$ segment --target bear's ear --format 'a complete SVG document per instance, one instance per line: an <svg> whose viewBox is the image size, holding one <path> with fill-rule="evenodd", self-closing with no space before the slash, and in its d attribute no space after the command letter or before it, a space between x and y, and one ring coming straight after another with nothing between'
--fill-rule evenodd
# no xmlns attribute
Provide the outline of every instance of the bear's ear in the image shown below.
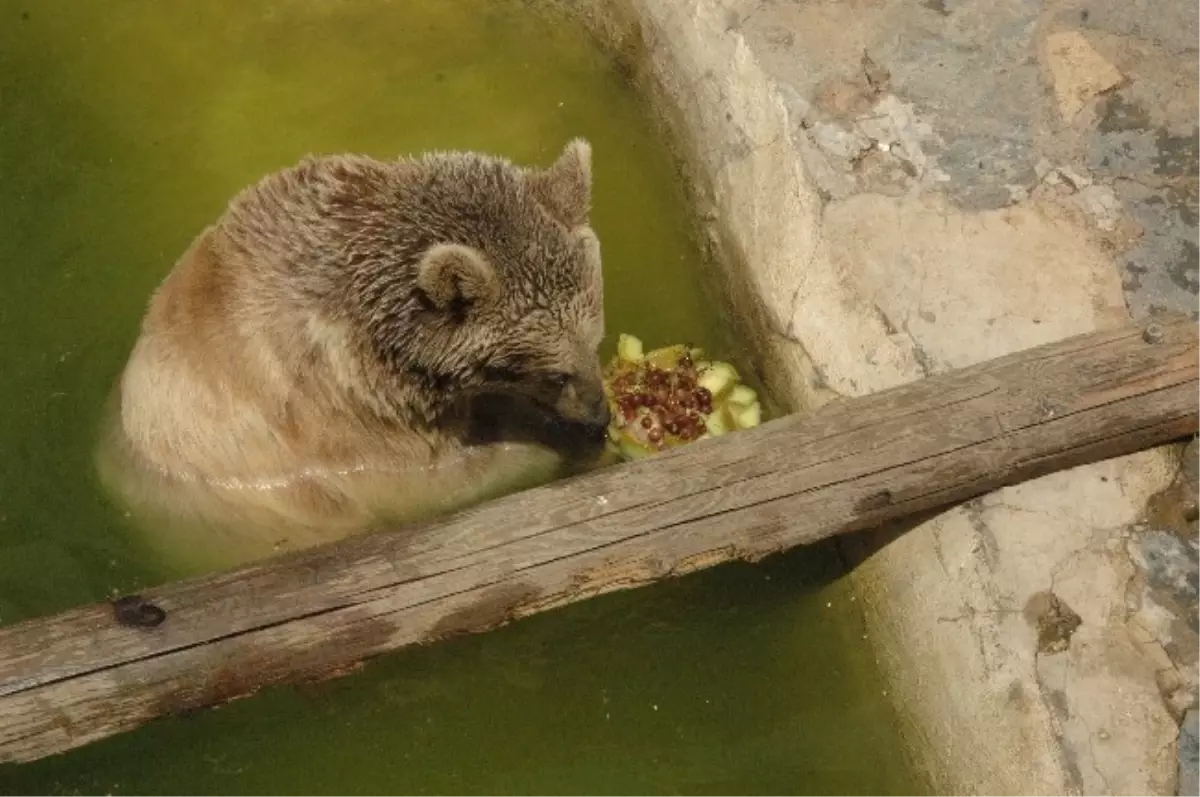
<svg viewBox="0 0 1200 797"><path fill-rule="evenodd" d="M437 244L427 250L419 262L416 283L418 288L437 309L444 310L450 309L457 305L484 305L494 300L499 295L499 283L495 271L480 252L467 246L455 244Z"/></svg>
<svg viewBox="0 0 1200 797"><path fill-rule="evenodd" d="M590 211L592 180L591 167L591 146L585 139L578 138L570 141L557 161L549 169L532 171L529 176L530 189L541 205L560 221L572 229L587 222Z"/></svg>

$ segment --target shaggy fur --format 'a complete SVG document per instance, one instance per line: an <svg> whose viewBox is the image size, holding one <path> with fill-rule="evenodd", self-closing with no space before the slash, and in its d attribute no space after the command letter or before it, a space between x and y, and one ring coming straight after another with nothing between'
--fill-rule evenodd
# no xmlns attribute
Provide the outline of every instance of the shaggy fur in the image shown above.
<svg viewBox="0 0 1200 797"><path fill-rule="evenodd" d="M591 187L590 147L576 139L548 169L522 168L500 158L471 153L436 153L387 163L356 156L314 157L266 178L233 199L224 215L194 241L151 300L138 341L119 383L119 412L102 459L107 482L142 515L185 517L204 528L258 543L301 545L349 533L377 517L405 517L451 507L499 489L504 477L553 467L554 453L540 442L509 440L504 419L491 416L492 440L476 440L482 396L531 402L559 418L598 429L608 422L597 352L603 333L600 245L588 222Z"/></svg>

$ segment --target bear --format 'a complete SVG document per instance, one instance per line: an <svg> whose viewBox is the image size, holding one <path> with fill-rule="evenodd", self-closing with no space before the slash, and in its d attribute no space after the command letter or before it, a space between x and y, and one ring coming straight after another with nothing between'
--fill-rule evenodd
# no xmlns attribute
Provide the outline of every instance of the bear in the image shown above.
<svg viewBox="0 0 1200 797"><path fill-rule="evenodd" d="M163 555L188 570L230 567L285 550L312 546L387 523L421 519L551 479L603 456L604 432L610 420L598 352L605 333L600 242L591 225L592 159L590 143L578 137L547 167L520 166L503 157L467 151L437 151L385 161L361 155L309 156L234 195L221 217L196 237L150 298L136 342L120 376L98 457L102 481Z"/></svg>

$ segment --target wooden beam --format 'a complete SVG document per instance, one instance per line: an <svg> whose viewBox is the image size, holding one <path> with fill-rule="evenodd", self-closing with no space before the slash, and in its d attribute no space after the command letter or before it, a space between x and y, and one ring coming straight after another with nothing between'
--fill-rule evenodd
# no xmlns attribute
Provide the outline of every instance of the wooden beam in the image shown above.
<svg viewBox="0 0 1200 797"><path fill-rule="evenodd" d="M0 762L25 761L67 750L167 716L236 698L264 686L344 673L372 655L482 629L616 589L639 586L734 559L749 559L956 502L1032 477L1161 444L1196 432L1198 409L1197 325L1183 318L1076 337L862 398L837 401L808 417L794 416L639 462L624 464L500 499L442 520L351 539L244 568L150 590L143 597L165 612L165 621L140 627L119 623L113 605L102 603L0 629Z"/></svg>

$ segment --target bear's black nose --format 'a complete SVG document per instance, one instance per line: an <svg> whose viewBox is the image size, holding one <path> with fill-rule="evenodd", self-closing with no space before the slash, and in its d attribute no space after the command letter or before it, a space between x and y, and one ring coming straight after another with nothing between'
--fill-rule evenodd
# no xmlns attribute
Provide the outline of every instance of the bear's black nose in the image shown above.
<svg viewBox="0 0 1200 797"><path fill-rule="evenodd" d="M607 434L608 422L602 424L592 423L587 424L585 434L587 439L592 442L603 442L606 438Z"/></svg>
<svg viewBox="0 0 1200 797"><path fill-rule="evenodd" d="M588 425L594 425L599 427L603 436L612 419L611 412L607 399L602 395L593 409L593 419Z"/></svg>

